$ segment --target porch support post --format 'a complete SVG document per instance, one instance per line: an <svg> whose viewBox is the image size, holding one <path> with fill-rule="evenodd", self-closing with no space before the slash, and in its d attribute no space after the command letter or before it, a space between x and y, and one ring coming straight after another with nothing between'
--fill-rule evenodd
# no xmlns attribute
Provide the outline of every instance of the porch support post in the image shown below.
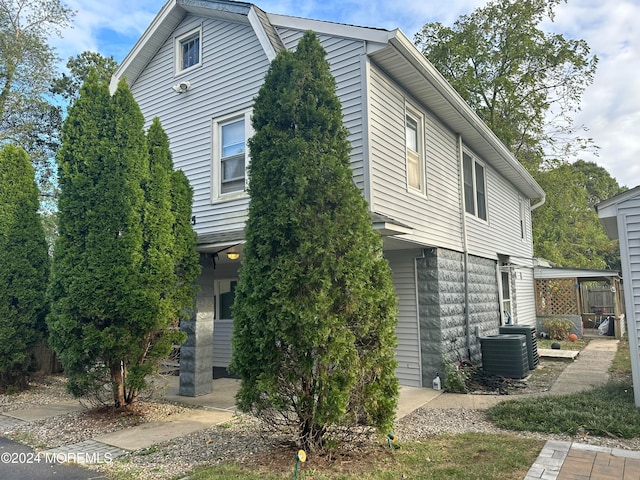
<svg viewBox="0 0 640 480"><path fill-rule="evenodd" d="M211 393L212 389L213 343L214 313L214 293L213 270L211 259L201 252L200 261L202 272L196 283L199 289L197 294L195 307L192 317L189 321L181 321L181 328L187 335L187 340L180 348L180 375L179 394L193 397Z"/></svg>

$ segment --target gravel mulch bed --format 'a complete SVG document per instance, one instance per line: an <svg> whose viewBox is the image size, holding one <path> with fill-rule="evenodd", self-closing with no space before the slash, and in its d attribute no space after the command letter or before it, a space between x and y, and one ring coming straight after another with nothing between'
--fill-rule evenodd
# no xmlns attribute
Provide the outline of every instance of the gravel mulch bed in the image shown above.
<svg viewBox="0 0 640 480"><path fill-rule="evenodd" d="M254 466L262 458L268 458L290 439L283 436L263 435L257 421L250 416L238 415L229 423L155 445L145 450L138 451L117 459L111 464L91 466L107 475L111 473L128 474L127 478L162 480L181 477L199 465L211 465L231 461ZM160 420L184 411L188 407L155 401L140 401L136 409L124 413L110 409L82 411L32 422L16 427L5 435L31 445L38 449L50 448L82 441L93 437L150 421ZM625 440L621 439L584 436L574 437L533 433L515 433L498 428L488 421L483 411L457 408L449 409L427 409L421 408L396 422L394 431L399 442L433 437L443 433L456 434L470 432L503 433L534 438L563 440L636 450L640 450L640 439ZM0 412L24 409L74 399L64 391L64 377L53 376L33 382L31 390L14 395L0 395ZM534 382L530 388L538 391L544 388L540 382ZM548 372L550 377L555 377L558 371L549 367ZM504 399L517 397L513 395Z"/></svg>

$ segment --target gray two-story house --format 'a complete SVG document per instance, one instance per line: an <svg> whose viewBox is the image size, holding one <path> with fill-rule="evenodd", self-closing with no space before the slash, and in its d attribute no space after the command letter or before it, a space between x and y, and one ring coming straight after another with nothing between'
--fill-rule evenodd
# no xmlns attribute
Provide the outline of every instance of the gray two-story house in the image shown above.
<svg viewBox="0 0 640 480"><path fill-rule="evenodd" d="M479 336L497 333L499 325L509 322L535 325L531 221L531 211L545 200L543 190L505 147L401 31L353 26L267 13L253 4L222 0L169 0L117 70L111 87L125 77L147 121L159 116L171 142L175 167L185 172L194 188L193 218L203 267L194 321L182 326L190 334L181 356L181 392L193 396L210 391L212 374L224 375L231 356L230 338L233 325L230 307L242 257L243 232L249 202L246 169L251 160L245 141L251 136L252 105L272 59L283 49L294 49L305 30L315 31L326 51L350 136L353 179L368 202L373 225L384 238L384 252L390 264L399 301L397 361L400 384L414 386L430 385L436 370L441 369L443 355L467 357L480 362Z"/></svg>

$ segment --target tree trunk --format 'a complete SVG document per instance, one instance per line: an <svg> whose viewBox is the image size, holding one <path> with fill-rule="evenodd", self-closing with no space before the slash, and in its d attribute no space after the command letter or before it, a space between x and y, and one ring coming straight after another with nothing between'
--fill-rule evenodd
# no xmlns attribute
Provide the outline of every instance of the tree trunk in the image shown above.
<svg viewBox="0 0 640 480"><path fill-rule="evenodd" d="M116 408L124 407L125 403L125 399L124 380L121 362L117 361L118 362L113 362L110 366L111 377L114 403Z"/></svg>
<svg viewBox="0 0 640 480"><path fill-rule="evenodd" d="M324 445L324 435L326 432L326 427L320 425L316 423L311 419L308 419L302 423L300 427L300 440L302 449L309 453L321 451Z"/></svg>

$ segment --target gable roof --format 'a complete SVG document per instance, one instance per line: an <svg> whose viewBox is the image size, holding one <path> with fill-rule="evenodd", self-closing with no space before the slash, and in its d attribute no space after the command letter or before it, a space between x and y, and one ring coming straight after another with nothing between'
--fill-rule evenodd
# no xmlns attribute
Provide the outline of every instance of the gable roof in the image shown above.
<svg viewBox="0 0 640 480"><path fill-rule="evenodd" d="M279 51L285 48L275 27L303 30L312 30L317 33L361 40L365 42L367 54L372 61L386 72L453 132L461 135L465 144L479 155L529 199L544 199L545 192L508 149L435 68L401 31L356 26L289 16L265 13L253 4L228 0L169 0L161 10L117 70L112 79L111 88L113 92L121 78L126 78L129 83L133 84L149 62L185 16L189 13L252 25L268 58L272 60Z"/></svg>
<svg viewBox="0 0 640 480"><path fill-rule="evenodd" d="M192 14L244 24L251 24L269 60L273 59L280 50L284 49L282 42L268 19L267 14L254 5L249 3L226 0L168 0L117 69L111 81L110 88L113 93L117 87L118 81L122 78L126 78L129 84L133 84L144 69L187 14Z"/></svg>
<svg viewBox="0 0 640 480"><path fill-rule="evenodd" d="M614 239L618 238L618 232L617 217L618 205L640 196L640 186L636 186L635 188L628 190L606 200L602 201L595 206L599 218L609 238Z"/></svg>

